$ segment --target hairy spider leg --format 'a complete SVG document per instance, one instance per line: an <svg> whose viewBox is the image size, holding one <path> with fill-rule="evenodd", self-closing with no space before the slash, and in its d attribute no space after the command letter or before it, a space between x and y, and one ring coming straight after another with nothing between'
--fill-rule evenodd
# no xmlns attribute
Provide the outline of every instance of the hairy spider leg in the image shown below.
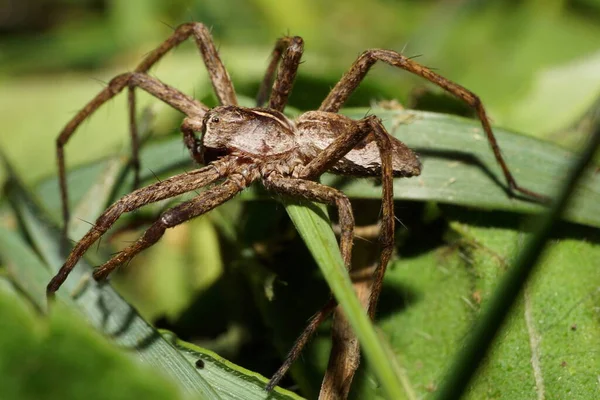
<svg viewBox="0 0 600 400"><path fill-rule="evenodd" d="M391 144L389 135L377 117L369 116L357 122L355 130L342 134L314 158L299 174L300 182L296 179L284 178L274 178L265 182L265 186L269 189L282 194L330 204L336 204L340 217L340 249L346 268L350 270L351 255L354 232L354 221L350 202L344 194L334 189L309 180L320 175L351 150L369 134L373 133L379 150L382 164L381 168L382 190L382 221L380 237L380 261L374 273L373 291L369 300L369 316L373 318L379 293L372 295L375 290L380 291L385 272L393 251L394 235L393 182ZM333 298L311 318L309 323L292 346L282 365L269 381L266 389L270 390L275 387L287 372L306 344L316 331L318 327L336 307L337 303ZM342 211L351 218L351 224L343 218Z"/></svg>
<svg viewBox="0 0 600 400"><path fill-rule="evenodd" d="M510 193L516 191L542 202L550 200L545 196L519 186L509 169L503 157L480 98L470 91L434 72L430 69L395 51L379 49L371 49L362 53L327 96L322 103L319 110L333 112L337 112L362 81L371 67L378 61L400 68L424 78L442 88L458 98L464 101L471 107L475 109L480 120L496 159L501 168L508 183Z"/></svg>
<svg viewBox="0 0 600 400"><path fill-rule="evenodd" d="M129 123L132 146L132 157L131 162L134 172L134 186L137 187L139 183L139 142L135 114L135 95L134 88L138 86L167 103L182 101L195 103L195 107L176 108L190 116L200 116L209 108L199 102L173 88L166 91L157 91L153 92L137 82L140 78L132 78L128 81L120 82L129 74L124 74L113 79L106 89L99 94L78 113L65 127L57 139L56 143L63 217L63 233L66 238L69 216L68 193L66 179L64 147L76 129L82 122L105 102L122 90L125 86L119 86L116 81L129 87L128 96ZM193 35L205 63L213 87L220 104L225 105L237 105L237 100L231 80L219 56L208 28L203 24L194 22L183 24L177 27L172 35L145 57L130 76L139 76L147 71L170 50L178 45L189 37Z"/></svg>
<svg viewBox="0 0 600 400"><path fill-rule="evenodd" d="M269 108L280 111L284 110L286 104L294 83L297 72L303 52L303 39L297 36L291 37L287 36L277 40L276 44L271 56L271 60L269 64L257 95L256 102L257 107L262 107L269 96L269 87L272 85L269 102ZM274 81L275 72L281 59L276 78Z"/></svg>
<svg viewBox="0 0 600 400"><path fill-rule="evenodd" d="M191 36L192 34L199 49L208 72L214 90L220 105L237 105L237 100L233 84L225 67L220 58L209 30L204 24L196 22L190 22L178 26L170 37L164 41L161 45L147 55L134 71L137 72L146 72L169 51Z"/></svg>
<svg viewBox="0 0 600 400"><path fill-rule="evenodd" d="M224 176L212 165L193 171L177 175L156 183L139 189L123 197L112 205L98 217L94 225L78 242L61 268L47 286L47 295L50 299L66 279L79 260L85 253L116 221L124 213L133 211L145 205L189 192L210 184Z"/></svg>
<svg viewBox="0 0 600 400"><path fill-rule="evenodd" d="M232 175L222 183L201 193L196 197L164 212L145 232L137 241L120 252L108 261L96 269L93 274L94 279L99 280L105 279L114 269L130 260L141 251L155 244L163 235L167 228L171 228L204 214L232 198L246 187L246 181L244 177L238 180Z"/></svg>
<svg viewBox="0 0 600 400"><path fill-rule="evenodd" d="M137 67L134 72L146 72L169 51L193 35L201 54L214 90L220 105L237 105L237 100L231 80L216 50L213 39L208 28L201 23L193 22L179 25L170 37L166 39L163 43L147 55ZM130 85L128 92L128 101L130 132L132 144L132 158L131 162L134 172L134 189L139 186L139 143L136 120L135 89Z"/></svg>
<svg viewBox="0 0 600 400"><path fill-rule="evenodd" d="M310 180L301 180L294 178L285 178L272 174L263 182L266 188L281 195L309 200L337 206L341 230L340 241L340 251L346 268L350 270L354 229L354 219L350 202L347 196L338 190ZM301 353L303 349L316 330L335 308L336 302L332 297L324 307L311 317L308 325L296 340L282 364L272 377L266 387L267 392L271 390L278 384Z"/></svg>
<svg viewBox="0 0 600 400"><path fill-rule="evenodd" d="M66 174L64 150L64 146L80 124L106 102L122 91L127 86L132 87L138 87L187 115L202 115L208 108L200 102L170 86L146 74L133 72L120 75L112 79L107 86L82 109L75 115L63 129L56 142L59 171L59 179L63 216L63 231L65 238L67 234L67 225L69 218L68 191L66 181Z"/></svg>
<svg viewBox="0 0 600 400"><path fill-rule="evenodd" d="M301 170L299 177L307 179L313 179L328 170L340 159L351 150L370 133L374 135L379 151L381 159L382 201L382 221L380 237L381 253L380 262L374 273L373 289L369 303L369 316L373 318L385 271L392 254L394 242L394 213L392 159L392 147L389 135L379 118L373 116L369 116L357 122L357 130L340 135L337 139L320 153Z"/></svg>
<svg viewBox="0 0 600 400"><path fill-rule="evenodd" d="M306 327L297 338L288 353L283 363L278 370L274 373L265 387L266 392L272 391L279 383L287 373L302 351L318 328L329 316L337 307L337 302L332 296L328 301L321 309L310 318L307 326Z"/></svg>

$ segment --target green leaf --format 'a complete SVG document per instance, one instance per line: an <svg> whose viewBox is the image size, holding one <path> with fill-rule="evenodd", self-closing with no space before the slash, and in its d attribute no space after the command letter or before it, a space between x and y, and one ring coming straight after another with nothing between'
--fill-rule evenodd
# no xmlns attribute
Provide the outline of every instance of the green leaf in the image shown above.
<svg viewBox="0 0 600 400"><path fill-rule="evenodd" d="M545 69L537 73L533 86L527 95L521 97L513 103L508 114L512 126L517 126L524 131L532 133L549 132L554 132L559 129L568 127L573 121L573 117L583 115L598 97L600 90L600 51L572 61L567 64Z"/></svg>
<svg viewBox="0 0 600 400"><path fill-rule="evenodd" d="M594 398L597 393L597 374L592 373L600 368L600 361L594 353L600 344L600 326L595 309L600 297L600 280L597 271L600 249L598 233L586 232L587 240L579 240L583 230L572 227L564 230L546 249L543 259L510 315L490 355L475 379L469 392L468 399L491 397L499 399L534 398L544 395L555 398ZM513 229L477 225L477 219L471 217L453 222L453 228L463 236L466 243L477 243L469 249L471 269L477 280L474 290L480 292L484 308L498 283L513 255L519 251L528 235Z"/></svg>
<svg viewBox="0 0 600 400"><path fill-rule="evenodd" d="M550 209L533 227L531 236L511 267L500 281L483 314L473 328L473 332L464 349L456 360L438 398L443 399L460 397L466 390L477 369L491 349L494 340L503 326L507 316L521 293L525 293L527 303L527 293L525 289L530 276L535 269L545 248L546 243L559 225L560 218L569 202L576 186L591 162L595 153L600 147L600 123L595 128L579 157L569 167L566 177L561 184L555 200ZM532 338L532 362L535 371L535 350L538 346ZM542 387L538 377L540 373L536 371L536 384ZM544 397L544 391L541 389L539 397ZM530 322L531 318L526 315L526 319Z"/></svg>
<svg viewBox="0 0 600 400"><path fill-rule="evenodd" d="M107 343L105 339L88 327L72 309L59 305L50 318L41 318L34 311L30 304L11 284L6 278L0 278L0 318L2 322L0 333L0 384L2 388L2 398L6 400L49 399L129 399L138 396L148 399L183 399L182 394L174 384L151 368L137 363L125 354ZM5 245L16 240L10 232L0 227L0 246L3 254L7 254Z"/></svg>
<svg viewBox="0 0 600 400"><path fill-rule="evenodd" d="M381 299L378 311L377 325L389 342L390 347L405 375L403 383L406 394L394 399L403 399L424 398L435 390L469 329L478 308L472 297L473 291L473 274L463 263L460 253L451 247L432 246L427 242L422 249L415 253L407 251L401 252L401 258L392 263L387 270ZM375 374L370 363L366 368L358 373L353 384L351 399L367 399L383 397L384 393L375 379ZM413 392L417 396L409 396Z"/></svg>
<svg viewBox="0 0 600 400"><path fill-rule="evenodd" d="M160 333L166 338L170 338L173 344L189 362L200 366L204 376L222 396L223 399L240 400L277 399L301 400L302 398L289 391L275 390L268 397L264 390L268 380L261 375L243 368L228 361L214 352L201 348L197 346L177 339L178 338L174 335L164 331Z"/></svg>
<svg viewBox="0 0 600 400"><path fill-rule="evenodd" d="M378 324L388 339L394 354L406 373L408 384L419 398L434 396L479 315L485 308L499 281L528 235L520 231L518 219L487 212L477 212L456 207L444 207L443 211L452 221L452 237L448 245L438 246L422 245L426 248L414 253L407 250L388 268L379 315ZM597 391L597 371L600 366L595 352L599 345L600 331L596 308L600 297L597 267L600 256L600 232L576 226L564 226L554 239L527 288L527 298L522 295L495 343L492 352L477 375L466 398L503 400L539 398L534 367L541 372L546 398L594 398ZM353 399L375 398L383 393L373 381L374 372L369 367L357 376L353 385ZM532 339L537 345L538 367L532 364Z"/></svg>

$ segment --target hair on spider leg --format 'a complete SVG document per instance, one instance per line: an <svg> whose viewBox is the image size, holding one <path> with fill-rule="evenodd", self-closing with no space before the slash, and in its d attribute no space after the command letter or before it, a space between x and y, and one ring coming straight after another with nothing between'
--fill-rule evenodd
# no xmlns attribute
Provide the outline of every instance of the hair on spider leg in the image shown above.
<svg viewBox="0 0 600 400"><path fill-rule="evenodd" d="M400 54L403 54L408 46L409 42L408 40L403 46L401 52L400 50Z"/></svg>
<svg viewBox="0 0 600 400"><path fill-rule="evenodd" d="M90 79L102 85L103 87L104 88L108 86L109 84L110 83L106 81L99 78L93 77L88 77L88 79ZM78 109L77 111L79 111Z"/></svg>
<svg viewBox="0 0 600 400"><path fill-rule="evenodd" d="M71 238L68 238L68 242L69 241L73 244L75 244L79 241Z"/></svg>
<svg viewBox="0 0 600 400"><path fill-rule="evenodd" d="M100 249L100 245L102 240L102 238L101 236L98 240L96 248L96 254L98 254Z"/></svg>
<svg viewBox="0 0 600 400"><path fill-rule="evenodd" d="M97 226L96 225L96 224L86 220L79 217L74 217L76 218L80 221L84 222L92 226L93 227Z"/></svg>
<svg viewBox="0 0 600 400"><path fill-rule="evenodd" d="M158 176L152 169L148 168L147 168L152 174L156 180L158 182L162 182L162 181Z"/></svg>
<svg viewBox="0 0 600 400"><path fill-rule="evenodd" d="M163 20L159 20L158 22L174 31L176 30L176 27L175 27L171 25L167 22Z"/></svg>
<svg viewBox="0 0 600 400"><path fill-rule="evenodd" d="M126 263L123 269L125 269L126 270L129 266L132 260L132 258L130 258Z"/></svg>
<svg viewBox="0 0 600 400"><path fill-rule="evenodd" d="M356 234L354 236L355 239L363 240L361 241L369 243L374 243L374 241L372 239Z"/></svg>
<svg viewBox="0 0 600 400"><path fill-rule="evenodd" d="M413 60L419 58L423 56L423 54L418 54L411 56L407 56L406 58L410 60Z"/></svg>
<svg viewBox="0 0 600 400"><path fill-rule="evenodd" d="M186 169L184 169L184 173L187 175L189 175L190 172ZM197 191L199 190L193 190L195 194L199 196L200 194L201 193Z"/></svg>
<svg viewBox="0 0 600 400"><path fill-rule="evenodd" d="M188 19L188 21L193 21L197 18L194 17L194 13L192 8L189 2L188 5L185 9L185 14L187 15Z"/></svg>
<svg viewBox="0 0 600 400"><path fill-rule="evenodd" d="M397 221L403 228L408 230L408 228L402 221L399 217L395 215L394 217L395 221Z"/></svg>

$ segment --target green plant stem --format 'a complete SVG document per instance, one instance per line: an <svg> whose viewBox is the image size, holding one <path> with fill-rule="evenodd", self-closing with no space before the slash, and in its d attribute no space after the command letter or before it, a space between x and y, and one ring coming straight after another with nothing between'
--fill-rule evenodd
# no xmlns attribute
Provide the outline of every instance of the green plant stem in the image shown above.
<svg viewBox="0 0 600 400"><path fill-rule="evenodd" d="M450 373L437 395L437 399L459 399L465 391L479 366L487 354L498 332L535 266L551 233L556 226L572 195L575 187L594 155L600 144L600 125L597 125L578 160L574 163L556 200L547 214L541 220L534 230L534 234L512 268L508 271L496 290L484 315L479 319L474 328L471 337L451 368Z"/></svg>

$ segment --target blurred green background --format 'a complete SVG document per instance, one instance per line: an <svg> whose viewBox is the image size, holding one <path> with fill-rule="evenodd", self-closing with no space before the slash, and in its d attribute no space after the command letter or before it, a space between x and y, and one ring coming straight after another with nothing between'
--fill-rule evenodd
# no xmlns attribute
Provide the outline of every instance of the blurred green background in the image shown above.
<svg viewBox="0 0 600 400"><path fill-rule="evenodd" d="M547 1L367 1L322 2L317 0L282 1L252 0L161 1L157 0L106 1L93 0L3 0L0 9L0 115L4 127L0 143L19 170L33 179L49 174L54 165L54 139L67 120L115 74L132 69L144 54L169 35L171 27L190 20L202 21L211 28L239 92L252 98L275 38L287 33L304 36L305 42L304 64L291 103L301 109L315 108L326 93L362 50L374 47L396 49L412 56L420 55L419 61L477 93L486 105L495 124L529 134L543 135L564 143L577 143L578 139L561 134L590 107L600 92L600 4L597 0ZM97 113L67 146L68 162L72 165L103 156L116 145L127 143L124 100L120 98ZM163 60L151 73L189 93L208 94L207 80L198 52L188 43ZM365 105L363 100L397 99L408 106L416 102L414 89L428 87L419 78L378 64L371 74L358 103ZM162 124L162 132L173 130L173 123Z"/></svg>
<svg viewBox="0 0 600 400"><path fill-rule="evenodd" d="M56 174L55 139L66 122L116 74L134 69L136 64L180 23L199 20L210 27L239 95L254 97L276 38L286 34L303 36L306 50L289 105L301 110L314 109L361 51L370 48L390 48L404 53L480 95L494 124L576 149L588 132L600 99L600 0L456 1L431 1L207 0L103 0L0 0L0 148L30 185ZM229 244L208 219L200 219L170 232L158 245L138 257L116 283L148 319L177 332L180 336L217 350L222 355L267 375L274 371L280 360L258 335L268 332L260 322L250 322L258 312L251 306L218 308L229 301L244 303L243 294L251 295L224 279L224 265L240 260L220 250ZM373 102L396 99L407 107L471 115L469 110L419 78L392 68L377 64L348 106L368 106ZM120 152L128 147L125 96L118 96L81 127L66 147L67 164L71 169ZM312 263L297 241L283 252L278 247L286 237L271 240L273 229L294 236L284 211L270 202L253 202L244 205L244 242L266 265L276 265L283 255L297 264ZM206 72L194 43L185 43L157 64L150 74L209 103L213 101ZM154 113L152 136L177 135L181 115L140 92L138 112L149 105ZM320 304L320 298L292 300L313 311ZM112 238L117 247L139 234L139 230ZM326 290L314 271L303 284L318 286L324 294ZM167 259L172 264L167 271L161 266ZM294 281L294 271L282 280ZM236 293L232 301L221 293ZM261 273L268 277L273 274L268 268Z"/></svg>

